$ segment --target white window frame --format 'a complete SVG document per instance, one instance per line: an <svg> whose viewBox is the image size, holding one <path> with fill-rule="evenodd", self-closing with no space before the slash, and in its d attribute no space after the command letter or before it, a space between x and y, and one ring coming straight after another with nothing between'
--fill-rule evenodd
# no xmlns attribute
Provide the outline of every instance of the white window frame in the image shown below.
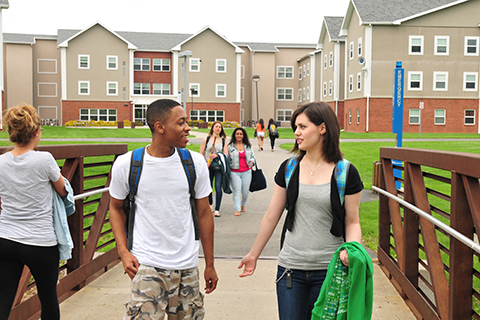
<svg viewBox="0 0 480 320"><path fill-rule="evenodd" d="M324 56L324 69L328 69L327 68L328 57L326 53Z"/></svg>
<svg viewBox="0 0 480 320"><path fill-rule="evenodd" d="M301 102L302 100L302 89L299 89L298 92L298 102Z"/></svg>
<svg viewBox="0 0 480 320"><path fill-rule="evenodd" d="M332 50L329 54L329 67L333 67L333 53Z"/></svg>
<svg viewBox="0 0 480 320"><path fill-rule="evenodd" d="M245 93L244 87L241 87L240 90L240 100L243 101L244 99L244 91Z"/></svg>
<svg viewBox="0 0 480 320"><path fill-rule="evenodd" d="M475 125L475 116L476 110L474 109L465 109L464 112L464 125L470 126L471 125ZM467 112L469 111L473 111L473 116L467 116ZM473 123L467 123L466 119L473 119Z"/></svg>
<svg viewBox="0 0 480 320"><path fill-rule="evenodd" d="M333 92L333 83L331 79L329 82L329 96L332 96Z"/></svg>
<svg viewBox="0 0 480 320"><path fill-rule="evenodd" d="M353 60L354 56L354 41L351 41L349 45L349 60Z"/></svg>
<svg viewBox="0 0 480 320"><path fill-rule="evenodd" d="M241 79L244 79L245 77L245 65L241 65Z"/></svg>
<svg viewBox="0 0 480 320"><path fill-rule="evenodd" d="M294 90L293 88L289 88L280 87L276 88L276 100L279 101L294 101ZM290 92L291 96L291 98L289 99L287 99L287 90ZM283 95L283 98L279 98L280 93L281 94Z"/></svg>
<svg viewBox="0 0 480 320"><path fill-rule="evenodd" d="M420 125L420 109L416 108L411 108L413 109L409 109L409 124L412 125ZM416 119L416 122L411 120L413 120Z"/></svg>
<svg viewBox="0 0 480 320"><path fill-rule="evenodd" d="M57 74L57 60L55 59L37 59L37 73L40 74ZM51 72L41 72L40 69L40 62L42 61L54 61L55 63L55 71Z"/></svg>
<svg viewBox="0 0 480 320"><path fill-rule="evenodd" d="M357 108L357 124L360 124L360 110L361 109Z"/></svg>
<svg viewBox="0 0 480 320"><path fill-rule="evenodd" d="M310 76L310 63L307 63L307 76Z"/></svg>
<svg viewBox="0 0 480 320"><path fill-rule="evenodd" d="M277 66L277 79L294 79L294 67L292 66ZM290 73L286 70L290 69L291 71L291 76L287 76L288 73ZM283 74L283 76L280 75Z"/></svg>
<svg viewBox="0 0 480 320"><path fill-rule="evenodd" d="M299 70L299 80L302 80L302 68L300 65Z"/></svg>
<svg viewBox="0 0 480 320"><path fill-rule="evenodd" d="M78 69L90 69L90 55L88 54L79 54L78 57ZM86 64L88 65L86 66L82 66L82 58L87 58Z"/></svg>
<svg viewBox="0 0 480 320"><path fill-rule="evenodd" d="M352 111L353 110L349 109L348 118L349 116L349 124L353 123L352 122Z"/></svg>
<svg viewBox="0 0 480 320"><path fill-rule="evenodd" d="M134 72L143 71L150 71L151 67L150 66L151 63L150 58L144 58L136 57L138 58L134 58ZM137 65L140 66L140 69L135 69L136 64ZM147 65L146 63L148 59L148 69L144 69ZM135 60L140 60L139 63L135 63Z"/></svg>
<svg viewBox="0 0 480 320"><path fill-rule="evenodd" d="M171 93L171 87L170 83L153 83L152 86L152 94L155 95L170 95ZM161 93L156 93L156 91L158 91ZM167 92L168 90L168 93L164 93Z"/></svg>
<svg viewBox="0 0 480 320"><path fill-rule="evenodd" d="M291 121L291 118L293 114L294 110L290 109L277 109L276 112L276 121L284 122L287 121Z"/></svg>
<svg viewBox="0 0 480 320"><path fill-rule="evenodd" d="M306 99L306 90L304 86L302 92L303 101L307 100Z"/></svg>
<svg viewBox="0 0 480 320"><path fill-rule="evenodd" d="M215 87L216 87L215 92L215 97L218 98L226 98L227 96L227 85L225 84L216 84ZM219 92L222 91L225 93L222 95L220 95ZM223 90L220 90L220 87L223 86Z"/></svg>
<svg viewBox="0 0 480 320"><path fill-rule="evenodd" d="M38 82L37 85L37 97L57 97L58 93L58 88L57 83L43 82ZM41 95L40 92L40 85L54 85L55 89L55 95Z"/></svg>
<svg viewBox="0 0 480 320"><path fill-rule="evenodd" d="M446 123L446 109L435 109L434 112L434 125L445 125ZM436 123L437 118L443 118L443 123ZM443 116L439 115L438 117L437 115L437 111L443 111Z"/></svg>
<svg viewBox="0 0 480 320"><path fill-rule="evenodd" d="M189 71L192 72L200 72L200 59L198 58L190 58L189 61ZM196 70L192 69L192 67L197 67L198 69ZM194 62L196 63L193 63Z"/></svg>
<svg viewBox="0 0 480 320"><path fill-rule="evenodd" d="M478 37L466 36L464 41L464 55L467 56L479 56L479 41L480 37ZM472 47L468 45L468 40L476 40L475 51L475 53L469 53L467 48Z"/></svg>
<svg viewBox="0 0 480 320"><path fill-rule="evenodd" d="M327 82L324 82L323 87L323 96L326 97L327 95Z"/></svg>
<svg viewBox="0 0 480 320"><path fill-rule="evenodd" d="M362 83L362 74L363 73L359 72L357 74L357 91L361 91Z"/></svg>
<svg viewBox="0 0 480 320"><path fill-rule="evenodd" d="M423 89L423 72L421 71L409 71L408 74L408 90L411 91L422 91ZM412 75L420 75L419 86L418 88L413 87L411 86L412 80Z"/></svg>
<svg viewBox="0 0 480 320"><path fill-rule="evenodd" d="M216 72L219 73L226 73L227 71L227 59L216 59ZM223 66L219 63L223 62L224 63ZM222 66L224 70L221 70Z"/></svg>
<svg viewBox="0 0 480 320"><path fill-rule="evenodd" d="M306 75L306 67L304 63L303 68L303 76L305 79Z"/></svg>
<svg viewBox="0 0 480 320"><path fill-rule="evenodd" d="M448 72L433 72L433 91L448 91ZM437 88L437 83L442 82L437 80L437 76L443 76L441 75L445 76L445 88Z"/></svg>
<svg viewBox="0 0 480 320"><path fill-rule="evenodd" d="M306 100L310 100L310 91L308 85L306 88Z"/></svg>
<svg viewBox="0 0 480 320"><path fill-rule="evenodd" d="M206 122L212 122L217 121L224 122L225 120L225 110L199 110L195 109L190 111L190 119L194 121L202 120Z"/></svg>
<svg viewBox="0 0 480 320"><path fill-rule="evenodd" d="M79 119L83 121L103 121L112 122L117 121L117 110L115 109L107 109L87 108L81 108L79 111ZM87 112L82 114L83 109L84 110L88 111ZM100 119L100 117L104 117L107 119ZM96 120L91 118L96 116Z"/></svg>
<svg viewBox="0 0 480 320"><path fill-rule="evenodd" d="M463 91L467 91L474 92L478 90L478 72L464 72L463 75ZM475 80L474 85L475 83L475 88L466 88L467 82L467 76L475 76Z"/></svg>
<svg viewBox="0 0 480 320"><path fill-rule="evenodd" d="M410 35L409 38L409 55L423 55L424 53L424 36L422 35ZM413 43L412 45L412 40L414 40L415 39L420 39L420 52L413 52L412 49Z"/></svg>
<svg viewBox="0 0 480 320"><path fill-rule="evenodd" d="M107 81L106 84L106 95L109 96L118 96L118 82L116 81ZM110 85L115 85L115 93L110 93Z"/></svg>
<svg viewBox="0 0 480 320"><path fill-rule="evenodd" d="M109 70L118 70L118 56L114 55L107 55L106 58L106 69ZM115 59L114 64L115 62L115 66L114 67L110 67L110 58L111 58Z"/></svg>
<svg viewBox="0 0 480 320"><path fill-rule="evenodd" d="M170 72L171 70L171 63L170 59L164 58L153 58L152 61L152 71L157 72ZM167 64L163 62L166 61L164 60L168 61L168 70L164 70L164 67L167 67ZM155 70L156 67L159 67L160 70ZM159 62L161 63L158 63Z"/></svg>
<svg viewBox="0 0 480 320"><path fill-rule="evenodd" d="M357 53L358 57L362 56L363 52L361 51L363 50L362 45L362 38L360 38L362 37L358 38L357 51Z"/></svg>
<svg viewBox="0 0 480 320"><path fill-rule="evenodd" d="M350 74L349 77L349 92L353 92L353 74Z"/></svg>
<svg viewBox="0 0 480 320"><path fill-rule="evenodd" d="M448 56L449 54L449 36L435 36L434 39L435 43L434 44L435 48L434 49L434 55L444 55ZM438 48L441 46L438 43L439 40L446 40L446 52L438 52Z"/></svg>
<svg viewBox="0 0 480 320"><path fill-rule="evenodd" d="M82 80L78 81L78 95L90 95L90 81L85 81ZM82 87L81 84L85 84L87 85L86 87L87 91L86 93L82 93L81 91Z"/></svg>
<svg viewBox="0 0 480 320"><path fill-rule="evenodd" d="M200 83L189 83L189 89L188 94L189 92L189 97L192 97L191 91L190 89L195 86L197 91L197 94L193 95L193 97L200 97Z"/></svg>

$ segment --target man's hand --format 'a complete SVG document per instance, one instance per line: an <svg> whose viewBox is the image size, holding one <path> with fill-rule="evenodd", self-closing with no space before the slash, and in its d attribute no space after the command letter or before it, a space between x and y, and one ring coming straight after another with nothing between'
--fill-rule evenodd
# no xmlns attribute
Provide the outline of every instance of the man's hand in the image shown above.
<svg viewBox="0 0 480 320"><path fill-rule="evenodd" d="M215 269L212 265L212 267L206 267L204 274L205 281L206 285L205 290L206 294L209 294L215 290L218 282L218 277L216 273Z"/></svg>
<svg viewBox="0 0 480 320"><path fill-rule="evenodd" d="M125 272L132 279L132 281L135 276L137 272L139 267L139 263L136 257L129 252L130 251L124 251L126 252L122 253L121 258Z"/></svg>

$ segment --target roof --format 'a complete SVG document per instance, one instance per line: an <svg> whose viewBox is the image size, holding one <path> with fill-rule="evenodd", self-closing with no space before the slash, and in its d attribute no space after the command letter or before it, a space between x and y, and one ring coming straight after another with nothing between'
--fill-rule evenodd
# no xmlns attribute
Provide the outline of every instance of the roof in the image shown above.
<svg viewBox="0 0 480 320"><path fill-rule="evenodd" d="M345 40L345 36L340 36L340 33L344 17L325 16L324 18L326 30L327 31L329 35L330 41L343 41Z"/></svg>
<svg viewBox="0 0 480 320"><path fill-rule="evenodd" d="M248 47L251 51L258 52L279 52L278 48L301 48L314 49L316 48L316 44L307 44L279 43L267 43L247 42L236 42L235 44L238 46L244 46Z"/></svg>
<svg viewBox="0 0 480 320"><path fill-rule="evenodd" d="M405 21L427 14L461 3L468 1L468 0L394 0L351 0L350 4L353 4L360 18L361 24L399 24Z"/></svg>
<svg viewBox="0 0 480 320"><path fill-rule="evenodd" d="M56 35L51 35L29 34L25 34L7 33L3 33L3 42L6 43L30 44L34 44L36 41L36 39L41 39L54 40L58 39Z"/></svg>
<svg viewBox="0 0 480 320"><path fill-rule="evenodd" d="M136 46L138 50L151 51L170 51L174 47L180 43L191 37L191 34L185 34L163 33L156 33L134 32L121 31L117 33L130 42Z"/></svg>
<svg viewBox="0 0 480 320"><path fill-rule="evenodd" d="M225 41L235 48L235 52L238 53L243 53L245 52L234 43L229 40L224 36L219 33L211 27L207 26L203 28L203 29L196 33L192 35L183 41L179 43L173 48L172 49L180 51L181 50L181 46L193 38L197 36L207 30L210 30Z"/></svg>
<svg viewBox="0 0 480 320"><path fill-rule="evenodd" d="M9 1L7 0L0 0L0 8L9 8Z"/></svg>

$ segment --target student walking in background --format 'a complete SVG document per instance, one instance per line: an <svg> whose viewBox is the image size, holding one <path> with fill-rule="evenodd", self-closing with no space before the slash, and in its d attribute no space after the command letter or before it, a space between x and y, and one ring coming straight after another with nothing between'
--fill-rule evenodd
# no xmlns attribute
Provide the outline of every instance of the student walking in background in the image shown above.
<svg viewBox="0 0 480 320"><path fill-rule="evenodd" d="M296 154L292 160L288 159L281 164L275 177L275 187L269 207L263 219L255 242L249 253L242 260L238 268L245 267L241 277L249 276L254 273L258 258L275 229L285 208L288 210L283 231L277 271L277 297L280 320L311 320L312 310L317 299L327 272L328 265L336 250L346 241L361 242L361 231L359 221L359 209L360 197L363 184L356 168L343 159L339 146L340 127L336 115L328 104L315 102L299 107L292 116L291 124L296 140L293 150ZM344 250L339 253L342 263L348 266L348 253ZM346 175L337 179L337 170ZM338 180L344 183L339 193Z"/></svg>
<svg viewBox="0 0 480 320"><path fill-rule="evenodd" d="M274 152L275 142L276 138L278 138L279 137L278 130L277 126L272 117L269 119L268 128L268 132L270 140L271 147L271 151Z"/></svg>
<svg viewBox="0 0 480 320"><path fill-rule="evenodd" d="M230 160L231 178L231 183L233 191L233 199L235 210L235 216L240 216L241 212L245 212L245 208L249 193L249 189L251 181L251 169L255 162L254 153L246 131L242 128L236 128L232 134L230 143L228 145L228 152Z"/></svg>
<svg viewBox="0 0 480 320"><path fill-rule="evenodd" d="M263 117L262 119L261 117L256 126L256 130L258 142L258 149L259 151L263 151L263 147L265 135L266 128L265 127Z"/></svg>
<svg viewBox="0 0 480 320"><path fill-rule="evenodd" d="M52 320L60 319L60 314L57 293L57 285L59 269L59 250L53 223L53 188L61 196L67 195L64 179L54 158L51 153L34 150L40 142L42 130L37 112L31 105L19 105L8 110L3 118L4 125L8 126L9 140L14 143L14 148L0 156L0 198L1 202L0 231L0 319L7 320L12 306L20 279L25 265L29 268L35 280L41 305L41 318Z"/></svg>
<svg viewBox="0 0 480 320"><path fill-rule="evenodd" d="M202 141L199 152L204 156L208 166L211 186L213 187L213 183L215 180L215 190L216 196L215 201L215 205L213 208L213 195L209 194L209 203L214 214L215 217L220 217L221 215L219 211L221 204L223 194L222 189L222 170L216 165L212 166L212 162L217 162L220 152L221 153L228 157L228 150L226 142L226 135L221 122L215 121L213 124L207 137Z"/></svg>

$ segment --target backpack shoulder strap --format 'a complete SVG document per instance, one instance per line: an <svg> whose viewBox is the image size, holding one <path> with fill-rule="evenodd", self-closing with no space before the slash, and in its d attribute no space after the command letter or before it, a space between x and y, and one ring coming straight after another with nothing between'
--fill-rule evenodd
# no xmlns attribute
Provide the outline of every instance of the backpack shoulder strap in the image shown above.
<svg viewBox="0 0 480 320"><path fill-rule="evenodd" d="M200 239L199 235L199 231L197 213L195 202L195 190L196 176L195 167L191 156L190 151L184 148L177 148L186 176L189 184L190 200L192 216L193 221L194 225L195 235L195 241Z"/></svg>
<svg viewBox="0 0 480 320"><path fill-rule="evenodd" d="M128 196L126 200L129 202L127 216L127 249L130 250L132 249L133 241L133 229L135 217L135 196L137 192L142 170L145 151L145 147L133 150L131 158L129 176L129 192Z"/></svg>
<svg viewBox="0 0 480 320"><path fill-rule="evenodd" d="M288 189L289 182L292 174L298 163L297 158L295 155L294 157L293 157L289 159L285 169L285 178L286 186Z"/></svg>
<svg viewBox="0 0 480 320"><path fill-rule="evenodd" d="M208 144L210 137L211 136L207 135L206 140L206 146Z"/></svg>
<svg viewBox="0 0 480 320"><path fill-rule="evenodd" d="M350 164L349 160L343 159L337 163L335 170L335 177L339 194L340 198L341 204L343 207L345 197L346 181Z"/></svg>

